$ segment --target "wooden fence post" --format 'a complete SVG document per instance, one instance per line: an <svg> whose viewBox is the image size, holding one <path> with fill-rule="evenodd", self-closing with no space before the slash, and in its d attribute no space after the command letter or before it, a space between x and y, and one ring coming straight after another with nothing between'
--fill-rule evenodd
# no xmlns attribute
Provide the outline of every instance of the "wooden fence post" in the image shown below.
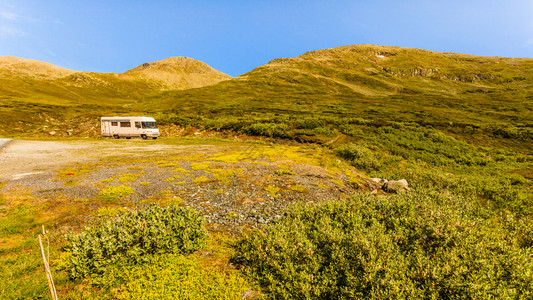
<svg viewBox="0 0 533 300"><path fill-rule="evenodd" d="M45 271L50 291L52 299L57 300L58 299L57 294L55 287L50 269L48 262L42 243L41 235L39 233L38 239L44 264ZM48 259L49 257L49 239L48 241ZM44 225L43 227L43 235L45 235Z"/></svg>

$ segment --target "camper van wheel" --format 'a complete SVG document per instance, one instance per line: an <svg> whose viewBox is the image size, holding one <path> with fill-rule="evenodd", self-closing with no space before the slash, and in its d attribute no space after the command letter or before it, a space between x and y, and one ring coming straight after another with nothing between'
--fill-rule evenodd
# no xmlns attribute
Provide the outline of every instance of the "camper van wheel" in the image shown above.
<svg viewBox="0 0 533 300"><path fill-rule="evenodd" d="M115 135L113 136L115 139L119 139L119 135Z"/></svg>
<svg viewBox="0 0 533 300"><path fill-rule="evenodd" d="M144 134L141 135L142 139L147 139L147 136Z"/></svg>
<svg viewBox="0 0 533 300"><path fill-rule="evenodd" d="M131 137L126 137L126 139L131 139Z"/></svg>
<svg viewBox="0 0 533 300"><path fill-rule="evenodd" d="M156 137L152 137L153 140L154 138L154 140L158 138Z"/></svg>

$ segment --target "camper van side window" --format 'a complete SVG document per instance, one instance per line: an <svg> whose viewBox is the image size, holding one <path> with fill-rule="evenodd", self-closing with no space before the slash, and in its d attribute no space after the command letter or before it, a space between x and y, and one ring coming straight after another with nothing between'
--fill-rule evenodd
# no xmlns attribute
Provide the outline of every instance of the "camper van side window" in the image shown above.
<svg viewBox="0 0 533 300"><path fill-rule="evenodd" d="M129 122L120 122L120 127L131 127L131 123Z"/></svg>
<svg viewBox="0 0 533 300"><path fill-rule="evenodd" d="M141 128L141 122L135 122L135 127L137 128Z"/></svg>
<svg viewBox="0 0 533 300"><path fill-rule="evenodd" d="M111 122L111 126L118 126L118 122Z"/></svg>

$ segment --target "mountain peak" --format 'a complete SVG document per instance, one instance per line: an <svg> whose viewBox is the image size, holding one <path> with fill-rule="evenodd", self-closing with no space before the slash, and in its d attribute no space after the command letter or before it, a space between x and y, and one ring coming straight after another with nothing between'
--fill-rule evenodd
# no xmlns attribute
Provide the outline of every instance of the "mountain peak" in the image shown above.
<svg viewBox="0 0 533 300"><path fill-rule="evenodd" d="M171 57L158 61L145 63L133 69L127 71L128 72L152 69L157 68L155 69L168 68L170 71L170 68L177 68L181 69L188 68L201 67L207 70L213 70L208 65L200 61L191 58L185 57Z"/></svg>
<svg viewBox="0 0 533 300"><path fill-rule="evenodd" d="M217 83L221 81L231 79L232 77L214 69L205 63L188 57L171 57L166 59L158 61L145 63L133 69L127 71L122 75L129 77L134 77L157 82L166 89L184 89L200 87Z"/></svg>

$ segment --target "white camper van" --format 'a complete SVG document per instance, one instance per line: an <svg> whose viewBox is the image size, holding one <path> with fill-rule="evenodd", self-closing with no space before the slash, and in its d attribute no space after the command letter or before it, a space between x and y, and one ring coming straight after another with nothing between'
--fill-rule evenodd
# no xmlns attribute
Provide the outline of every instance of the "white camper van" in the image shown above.
<svg viewBox="0 0 533 300"><path fill-rule="evenodd" d="M131 117L101 117L101 132L103 137L113 137L117 139L124 137L128 139L132 137L140 137L144 139L150 138L155 139L159 136L159 130L157 127L155 119L150 117L137 117L133 116Z"/></svg>

